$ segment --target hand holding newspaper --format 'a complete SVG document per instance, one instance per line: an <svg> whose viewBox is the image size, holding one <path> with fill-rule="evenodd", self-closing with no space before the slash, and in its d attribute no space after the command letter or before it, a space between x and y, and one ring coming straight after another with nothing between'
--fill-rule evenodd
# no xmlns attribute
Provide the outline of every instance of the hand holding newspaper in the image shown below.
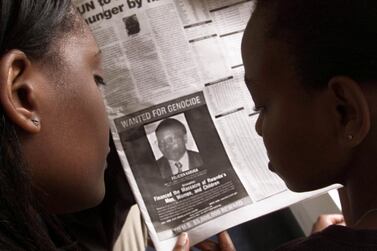
<svg viewBox="0 0 377 251"><path fill-rule="evenodd" d="M254 5L254 1L222 0L75 0L75 5L91 28L103 53L107 86L103 87L103 93L112 127L112 133L126 174L157 250L172 250L180 232L188 232L192 245L228 228L324 192L330 189L299 194L289 191L281 179L267 169L267 157L261 140L254 131L256 115L252 108L253 102L243 81L244 73L240 52L241 37Z"/></svg>

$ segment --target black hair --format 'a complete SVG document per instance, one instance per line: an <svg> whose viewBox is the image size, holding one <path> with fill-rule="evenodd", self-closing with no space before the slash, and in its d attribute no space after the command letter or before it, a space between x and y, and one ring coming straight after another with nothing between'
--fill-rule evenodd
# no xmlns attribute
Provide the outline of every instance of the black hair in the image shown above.
<svg viewBox="0 0 377 251"><path fill-rule="evenodd" d="M0 4L0 10L1 14L0 21L0 51L1 55L7 51L13 49L18 49L22 51L29 57L35 59L39 59L46 56L50 52L56 50L50 50L54 40L72 30L77 22L77 16L69 0L43 0L39 1L35 0L2 0Z"/></svg>
<svg viewBox="0 0 377 251"><path fill-rule="evenodd" d="M155 132L157 135L158 131L166 129L176 128L180 129L183 133L183 134L187 134L187 132L186 128L183 123L176 119L168 118L164 120L157 126Z"/></svg>
<svg viewBox="0 0 377 251"><path fill-rule="evenodd" d="M323 1L313 0L258 0L255 11L267 11L268 15L266 37L280 41L287 45L297 72L305 86L316 88L325 87L331 78L338 75L347 76L359 82L369 82L377 80L377 0L327 0Z"/></svg>
<svg viewBox="0 0 377 251"><path fill-rule="evenodd" d="M0 109L0 233L0 250L55 250L59 247L67 247L63 250L76 250L75 244L62 228L54 216L49 215L43 208L41 200L37 195L37 188L33 186L26 164L22 157L21 146L18 138L17 129L8 119L5 113ZM49 53L58 49L52 46L58 37L62 36L73 28L76 21L70 0L0 0L0 57L12 49L18 49L34 60L43 60L48 57Z"/></svg>

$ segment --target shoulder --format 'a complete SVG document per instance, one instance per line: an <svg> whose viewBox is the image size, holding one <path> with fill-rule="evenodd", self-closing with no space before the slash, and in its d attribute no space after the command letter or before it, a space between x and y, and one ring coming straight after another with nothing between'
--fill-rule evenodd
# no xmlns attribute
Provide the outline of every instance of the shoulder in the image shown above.
<svg viewBox="0 0 377 251"><path fill-rule="evenodd" d="M377 230L354 230L350 228L336 225L333 225L318 233L312 235L306 238L301 238L290 242L276 249L276 251L291 251L298 250L302 251L327 250L372 250L377 250Z"/></svg>
<svg viewBox="0 0 377 251"><path fill-rule="evenodd" d="M200 158L200 153L193 151L189 150L187 151L189 156L191 157Z"/></svg>
<svg viewBox="0 0 377 251"><path fill-rule="evenodd" d="M203 163L200 153L193 151L188 150L188 156L190 161L192 161L191 164L192 162L195 166L199 166L203 164Z"/></svg>
<svg viewBox="0 0 377 251"><path fill-rule="evenodd" d="M167 161L166 157L163 156L157 160L157 163L160 164L164 164L168 162L168 159Z"/></svg>
<svg viewBox="0 0 377 251"><path fill-rule="evenodd" d="M157 160L157 164L160 175L164 178L170 177L171 175L171 170L169 162L166 157L164 157L164 156Z"/></svg>
<svg viewBox="0 0 377 251"><path fill-rule="evenodd" d="M203 165L203 162L201 156L198 152L188 150L188 155L190 168L197 168Z"/></svg>

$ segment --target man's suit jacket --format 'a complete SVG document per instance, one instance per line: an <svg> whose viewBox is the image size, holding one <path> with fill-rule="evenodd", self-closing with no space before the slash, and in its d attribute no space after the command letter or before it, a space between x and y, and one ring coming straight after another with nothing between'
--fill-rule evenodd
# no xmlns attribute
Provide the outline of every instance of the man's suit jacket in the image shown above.
<svg viewBox="0 0 377 251"><path fill-rule="evenodd" d="M168 178L173 175L169 162L167 158L164 156L157 160L157 164L159 168L162 178ZM199 153L197 152L192 151L188 150L187 153L188 153L189 165L189 169L193 169L199 167L203 165L203 162L201 157Z"/></svg>

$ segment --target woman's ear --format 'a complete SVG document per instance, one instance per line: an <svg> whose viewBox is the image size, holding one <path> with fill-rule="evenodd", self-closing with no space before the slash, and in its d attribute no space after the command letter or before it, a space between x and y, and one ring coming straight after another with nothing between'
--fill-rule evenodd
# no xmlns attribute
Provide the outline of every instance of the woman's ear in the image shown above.
<svg viewBox="0 0 377 251"><path fill-rule="evenodd" d="M354 147L361 143L367 135L370 129L370 114L368 102L362 90L359 85L359 83L348 77L341 76L337 76L330 79L328 86L335 99L338 126L339 130L339 142L345 146Z"/></svg>
<svg viewBox="0 0 377 251"><path fill-rule="evenodd" d="M18 50L11 50L1 57L0 62L0 104L3 111L8 119L19 128L28 133L38 133L41 129L40 119L38 115L37 107L37 103L35 95L34 86L36 80L35 75L32 69L32 63L24 53Z"/></svg>

